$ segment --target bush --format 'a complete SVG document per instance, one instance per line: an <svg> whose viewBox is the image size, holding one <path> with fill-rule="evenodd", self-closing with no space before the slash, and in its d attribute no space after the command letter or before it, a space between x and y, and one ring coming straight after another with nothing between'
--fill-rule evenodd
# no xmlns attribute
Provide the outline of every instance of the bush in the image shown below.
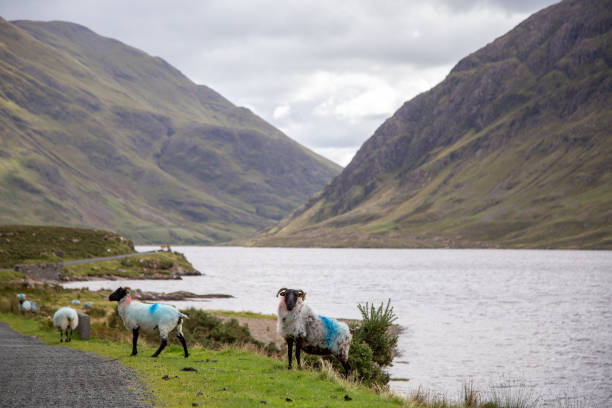
<svg viewBox="0 0 612 408"><path fill-rule="evenodd" d="M391 377L384 369L389 367L396 352L398 337L391 329L394 321L397 320L389 299L385 308L384 302L377 308L367 303L363 306L359 303L358 308L362 315L362 323L354 329L353 339L349 353L349 362L355 373L356 377L368 385L387 385Z"/></svg>
<svg viewBox="0 0 612 408"><path fill-rule="evenodd" d="M184 320L183 329L186 338L193 342L209 348L218 348L222 345L227 344L234 344L238 345L245 344L253 344L263 348L263 343L256 340L251 336L249 329L245 326L241 326L236 319L232 319L226 322L201 310L191 308L182 312L189 316Z"/></svg>
<svg viewBox="0 0 612 408"><path fill-rule="evenodd" d="M390 366L393 358L396 354L398 337L391 328L397 318L394 313L389 300L385 308L384 302L377 308L368 304L357 306L363 316L360 324L353 324L349 327L353 333L353 337L349 352L349 361L355 378L369 386L386 386L390 380L390 376L385 369ZM336 358L326 355L322 358L330 362L336 371L344 374L344 369ZM320 357L305 355L305 360L311 367L321 368Z"/></svg>
<svg viewBox="0 0 612 408"><path fill-rule="evenodd" d="M389 299L386 306L383 311L384 302L376 309L372 304L368 309L368 302L365 306L357 305L362 315L362 323L356 331L354 337L363 341L369 345L373 352L373 358L380 366L390 366L393 358L396 353L398 338L397 334L392 333L391 329L393 322L397 320L397 316L394 313Z"/></svg>

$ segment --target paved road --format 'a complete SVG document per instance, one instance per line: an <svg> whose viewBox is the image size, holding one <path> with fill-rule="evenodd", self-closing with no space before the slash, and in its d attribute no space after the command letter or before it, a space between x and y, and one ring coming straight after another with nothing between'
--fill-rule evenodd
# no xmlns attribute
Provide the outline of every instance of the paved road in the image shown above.
<svg viewBox="0 0 612 408"><path fill-rule="evenodd" d="M62 265L65 266L89 263L102 261L132 257L145 255L157 253L159 251L153 250L154 251L139 252L137 253L120 255L105 257L92 258L63 262ZM11 268L9 269L0 269L0 272L5 271L11 271L15 269Z"/></svg>
<svg viewBox="0 0 612 408"><path fill-rule="evenodd" d="M106 257L91 258L71 261L67 261L62 263L64 267L65 266L80 264L95 262L110 260L117 259L132 257L145 255L157 253L158 251L152 250L154 251L141 252L130 254L119 255Z"/></svg>
<svg viewBox="0 0 612 408"><path fill-rule="evenodd" d="M93 354L58 346L49 346L35 339L15 332L4 322L0 322L0 407L149 407L143 400L147 390L142 383L135 381L135 375L132 370L106 358Z"/></svg>

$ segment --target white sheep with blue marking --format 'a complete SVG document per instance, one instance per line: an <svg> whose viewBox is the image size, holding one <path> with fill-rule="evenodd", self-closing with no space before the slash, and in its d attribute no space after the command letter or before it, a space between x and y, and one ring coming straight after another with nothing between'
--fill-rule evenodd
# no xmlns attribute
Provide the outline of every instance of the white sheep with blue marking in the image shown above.
<svg viewBox="0 0 612 408"><path fill-rule="evenodd" d="M55 327L59 329L60 335L60 342L64 341L63 340L63 336L65 333L66 342L70 342L71 340L73 330L78 326L78 314L73 308L69 307L63 307L55 312L53 319Z"/></svg>
<svg viewBox="0 0 612 408"><path fill-rule="evenodd" d="M146 304L132 300L132 298L129 288L124 288L120 287L109 296L109 300L118 302L118 312L125 326L128 330L132 330L133 335L132 350L132 356L137 355L137 342L140 330L150 333L158 329L162 343L152 357L157 357L166 346L168 334L176 327L177 329L177 336L183 346L185 359L189 355L182 329L182 320L188 317L172 306L159 304Z"/></svg>
<svg viewBox="0 0 612 408"><path fill-rule="evenodd" d="M26 311L30 312L37 313L39 312L39 308L36 302L26 300L26 295L22 293L16 295L18 299L20 304L19 309L21 312Z"/></svg>
<svg viewBox="0 0 612 408"><path fill-rule="evenodd" d="M292 350L294 341L296 345L296 359L298 368L301 368L300 353L302 349L309 354L324 355L334 355L342 364L346 372L346 377L350 375L351 368L348 359L349 351L352 339L352 335L349 328L346 324L333 319L318 315L304 302L306 294L303 290L281 288L276 295L281 297L278 307L278 332L286 340L288 347L288 368L292 369Z"/></svg>

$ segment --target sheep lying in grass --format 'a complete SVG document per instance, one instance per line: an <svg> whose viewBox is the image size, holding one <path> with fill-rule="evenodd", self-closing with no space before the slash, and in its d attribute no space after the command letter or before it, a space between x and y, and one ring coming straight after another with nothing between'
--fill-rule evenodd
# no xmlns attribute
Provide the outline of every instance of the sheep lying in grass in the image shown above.
<svg viewBox="0 0 612 408"><path fill-rule="evenodd" d="M63 307L55 312L53 319L55 327L59 329L60 335L60 342L64 341L62 339L64 332L66 337L66 342L71 342L72 332L78 325L78 315L76 311L70 307Z"/></svg>
<svg viewBox="0 0 612 408"><path fill-rule="evenodd" d="M172 306L157 304L145 304L132 300L131 294L129 288L124 288L120 287L109 296L109 300L118 302L118 312L125 326L128 330L132 330L133 335L132 350L132 356L137 355L137 342L140 329L149 333L157 329L160 335L161 343L159 347L152 357L157 357L166 346L168 334L176 327L177 329L177 336L183 346L185 359L189 356L185 339L182 332L182 320L188 317Z"/></svg>
<svg viewBox="0 0 612 408"><path fill-rule="evenodd" d="M346 377L350 375L351 368L348 362L348 355L352 337L349 327L344 323L316 314L309 306L304 303L306 293L302 290L282 288L276 294L281 298L278 307L278 332L286 340L288 347L288 368L292 369L292 353L293 343L296 342L296 359L298 368L301 368L300 353L302 349L307 353L319 355L334 355L342 364L346 372Z"/></svg>
<svg viewBox="0 0 612 408"><path fill-rule="evenodd" d="M27 311L35 313L39 313L39 308L37 304L35 302L26 300L26 295L21 293L17 295L20 304L19 309L21 311Z"/></svg>

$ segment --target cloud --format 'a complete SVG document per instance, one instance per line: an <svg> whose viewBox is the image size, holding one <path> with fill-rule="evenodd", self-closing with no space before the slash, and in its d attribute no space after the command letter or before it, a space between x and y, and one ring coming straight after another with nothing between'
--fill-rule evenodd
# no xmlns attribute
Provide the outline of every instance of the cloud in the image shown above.
<svg viewBox="0 0 612 408"><path fill-rule="evenodd" d="M325 1L225 0L178 0L171 2L161 0L133 1L115 0L83 2L79 0L18 1L0 0L0 15L7 19L64 20L82 24L105 36L111 37L165 59L194 81L211 87L238 105L246 106L299 142L333 160L345 164L349 153L357 150L379 125L407 100L439 83L458 60L502 35L530 14L553 2L549 0L433 0L429 2L386 0Z"/></svg>
<svg viewBox="0 0 612 408"><path fill-rule="evenodd" d="M276 108L273 113L273 118L276 119L280 119L285 117L289 115L291 111L291 110L290 106L286 105L281 105Z"/></svg>

